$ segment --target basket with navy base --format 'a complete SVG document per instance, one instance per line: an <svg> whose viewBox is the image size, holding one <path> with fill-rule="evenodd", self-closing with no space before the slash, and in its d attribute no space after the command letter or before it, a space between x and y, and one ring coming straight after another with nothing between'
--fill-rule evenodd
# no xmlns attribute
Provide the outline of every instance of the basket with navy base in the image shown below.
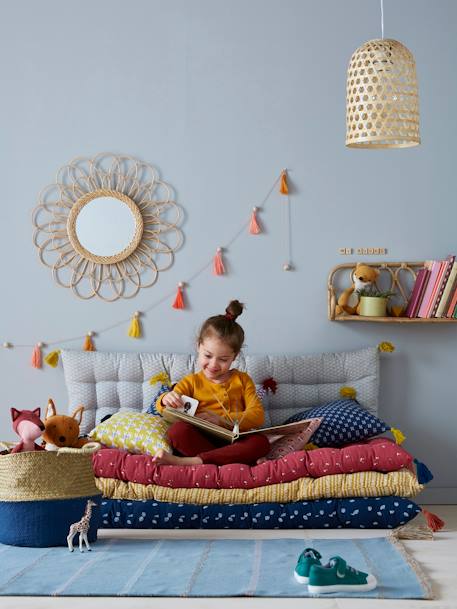
<svg viewBox="0 0 457 609"><path fill-rule="evenodd" d="M33 547L66 546L69 526L83 516L88 498L100 505L101 492L96 488L92 467L92 453L100 447L92 442L81 449L72 449L64 448L57 451L35 451L0 455L0 543L11 545ZM93 511L88 536L89 542L96 541L100 518L100 509L96 507Z"/></svg>

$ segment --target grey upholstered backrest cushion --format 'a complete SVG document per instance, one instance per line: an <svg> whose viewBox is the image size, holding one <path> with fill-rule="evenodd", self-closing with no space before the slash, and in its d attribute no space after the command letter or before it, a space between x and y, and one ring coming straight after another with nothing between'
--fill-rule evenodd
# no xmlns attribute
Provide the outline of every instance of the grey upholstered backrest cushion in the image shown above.
<svg viewBox="0 0 457 609"><path fill-rule="evenodd" d="M249 373L257 385L267 378L272 377L279 383L276 395L270 394L266 401L266 424L279 424L296 412L337 399L341 387L346 385L356 388L359 403L375 415L378 407L379 373L379 353L377 348L366 348L357 351L311 355L240 355L233 366ZM62 354L65 378L69 396L69 412L82 403L85 408L81 430L87 434L105 415L115 413L121 408L128 408L142 412L148 408L160 385L150 385L149 380L153 375L166 371L174 383L185 375L196 371L196 357L190 354L128 353L92 352L64 350Z"/></svg>

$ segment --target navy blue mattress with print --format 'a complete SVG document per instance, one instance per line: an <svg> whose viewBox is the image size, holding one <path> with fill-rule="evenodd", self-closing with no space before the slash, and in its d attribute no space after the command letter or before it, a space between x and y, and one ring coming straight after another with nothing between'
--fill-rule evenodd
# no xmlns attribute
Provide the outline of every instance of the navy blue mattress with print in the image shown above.
<svg viewBox="0 0 457 609"><path fill-rule="evenodd" d="M294 529L321 528L363 528L376 529L393 528L406 523L420 512L421 508L410 499L393 496L343 499L326 499L285 503L229 504L196 505L192 504L161 502L154 500L101 499L101 528L168 529Z"/></svg>

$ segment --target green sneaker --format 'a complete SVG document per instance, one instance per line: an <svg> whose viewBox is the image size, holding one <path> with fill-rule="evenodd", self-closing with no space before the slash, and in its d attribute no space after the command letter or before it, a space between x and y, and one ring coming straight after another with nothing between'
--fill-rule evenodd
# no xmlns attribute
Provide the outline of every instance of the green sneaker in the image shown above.
<svg viewBox="0 0 457 609"><path fill-rule="evenodd" d="M309 578L309 574L310 570L313 565L321 565L320 558L321 560L321 554L317 551L312 548L308 548L303 551L299 557L294 573L295 579L301 584L308 584Z"/></svg>
<svg viewBox="0 0 457 609"><path fill-rule="evenodd" d="M338 556L331 558L326 565L312 565L309 572L308 591L313 594L317 594L337 592L366 591L374 589L377 585L377 579L372 575L359 571L348 565L345 560Z"/></svg>

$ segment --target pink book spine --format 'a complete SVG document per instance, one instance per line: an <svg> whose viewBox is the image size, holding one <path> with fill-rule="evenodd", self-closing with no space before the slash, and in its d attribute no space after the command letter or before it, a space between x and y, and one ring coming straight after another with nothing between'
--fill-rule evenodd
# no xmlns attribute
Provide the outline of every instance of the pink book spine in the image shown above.
<svg viewBox="0 0 457 609"><path fill-rule="evenodd" d="M417 312L419 307L422 296L426 287L430 271L424 268L419 271L412 292L405 315L410 318L416 317Z"/></svg>
<svg viewBox="0 0 457 609"><path fill-rule="evenodd" d="M428 284L422 300L422 302L418 312L417 317L423 318L427 318L427 313L431 298L441 266L441 261L432 261L431 272Z"/></svg>
<svg viewBox="0 0 457 609"><path fill-rule="evenodd" d="M451 318L453 315L454 309L457 303L457 288L456 288L453 295L450 305L446 314L446 317Z"/></svg>
<svg viewBox="0 0 457 609"><path fill-rule="evenodd" d="M439 271L430 300L429 305L427 309L427 319L432 317L435 306L441 287L448 265L448 261L440 261L440 267Z"/></svg>

